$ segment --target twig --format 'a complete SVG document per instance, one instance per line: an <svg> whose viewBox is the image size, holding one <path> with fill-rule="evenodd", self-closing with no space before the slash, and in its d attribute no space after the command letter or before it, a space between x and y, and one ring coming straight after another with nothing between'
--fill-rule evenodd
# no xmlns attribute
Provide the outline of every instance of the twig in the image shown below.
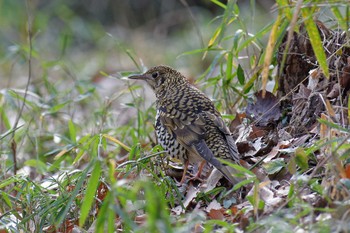
<svg viewBox="0 0 350 233"><path fill-rule="evenodd" d="M201 44L201 47L205 47L204 40L203 41L203 36L199 27L198 24L197 20L188 4L186 0L180 0L181 3L185 6L188 11L191 18L191 20L198 36Z"/></svg>
<svg viewBox="0 0 350 233"><path fill-rule="evenodd" d="M16 120L12 128L17 129L18 124L24 109L25 104L30 83L31 83L32 71L32 21L32 17L30 7L28 1L29 0L26 0L27 23L28 44L29 45L28 58L28 76L26 85L22 104L16 118ZM18 174L17 173L17 146L14 138L16 130L13 130L10 142L13 155L14 169L14 175Z"/></svg>

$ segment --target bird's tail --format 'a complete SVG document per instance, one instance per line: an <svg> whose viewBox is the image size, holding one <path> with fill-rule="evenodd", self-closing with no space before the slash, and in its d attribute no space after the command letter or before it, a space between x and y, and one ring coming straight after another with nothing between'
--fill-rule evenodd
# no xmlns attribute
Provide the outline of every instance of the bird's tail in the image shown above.
<svg viewBox="0 0 350 233"><path fill-rule="evenodd" d="M204 140L199 140L199 141L193 144L192 147L192 151L194 152L205 160L210 164L212 165L221 172L228 181L234 185L238 183L240 181L234 177L232 175L228 168L228 166L224 165L218 160L215 158L211 150L209 149Z"/></svg>

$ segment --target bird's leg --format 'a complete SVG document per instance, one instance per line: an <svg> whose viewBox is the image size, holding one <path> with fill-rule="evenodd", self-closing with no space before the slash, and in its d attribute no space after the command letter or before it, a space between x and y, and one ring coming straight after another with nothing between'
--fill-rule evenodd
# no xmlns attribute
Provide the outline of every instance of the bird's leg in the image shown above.
<svg viewBox="0 0 350 233"><path fill-rule="evenodd" d="M184 165L184 169L183 174L181 179L180 184L183 184L185 180L186 175L188 168L189 164L189 160L186 160Z"/></svg>
<svg viewBox="0 0 350 233"><path fill-rule="evenodd" d="M190 179L193 180L201 180L201 179L200 177L205 164L207 163L205 162L207 161L203 160L198 167L198 170L196 174L193 178Z"/></svg>
<svg viewBox="0 0 350 233"><path fill-rule="evenodd" d="M201 162L198 168L198 170L195 176L189 179L189 180L194 181L192 180L197 180L201 181L201 178L200 177L205 164L206 164L206 161L205 160ZM188 168L189 164L189 160L187 160L184 165L184 169L182 178L180 182L180 184L183 184L185 180L186 175Z"/></svg>

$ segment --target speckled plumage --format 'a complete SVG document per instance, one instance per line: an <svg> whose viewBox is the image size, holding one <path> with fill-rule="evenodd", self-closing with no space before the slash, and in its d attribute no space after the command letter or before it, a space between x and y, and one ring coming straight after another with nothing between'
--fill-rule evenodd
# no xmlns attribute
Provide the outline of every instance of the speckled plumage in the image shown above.
<svg viewBox="0 0 350 233"><path fill-rule="evenodd" d="M185 77L177 71L167 66L157 66L150 69L143 74L132 76L128 78L145 80L151 87L155 93L157 99L156 101L157 113L156 117L155 128L159 143L167 152L172 157L182 160L183 162L198 163L205 160L216 168L232 183L236 183L236 179L230 173L227 168L218 161L217 158L224 159L233 162L239 162L239 155L235 143L229 130L222 119L220 114L215 108L211 100L200 91L189 83Z"/></svg>

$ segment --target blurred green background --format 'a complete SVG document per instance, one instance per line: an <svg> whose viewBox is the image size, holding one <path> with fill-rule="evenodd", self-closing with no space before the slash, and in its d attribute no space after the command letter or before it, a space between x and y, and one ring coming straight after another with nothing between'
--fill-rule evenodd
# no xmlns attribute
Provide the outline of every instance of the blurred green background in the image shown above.
<svg viewBox="0 0 350 233"><path fill-rule="evenodd" d="M2 0L0 4L0 29L1 87L23 87L26 80L23 76L27 76L26 53L28 49L27 24L29 16L33 21L34 77L35 82L49 66L57 70L49 73L52 78L63 78L63 74L59 72L55 66L57 62L71 71L78 79L90 79L103 71L107 73L124 70L137 70L126 53L126 49L142 63L148 67L158 64L167 64L187 71L191 74L201 73L207 66L211 58L201 61L202 54L179 57L182 53L205 47L219 22L223 9L209 1L185 1L175 0L159 1L145 0L123 1L99 1L95 0L83 1L41 1L37 0L27 1L14 1ZM272 20L270 11L274 1L240 1L241 16L252 33ZM235 31L234 26L228 30Z"/></svg>

